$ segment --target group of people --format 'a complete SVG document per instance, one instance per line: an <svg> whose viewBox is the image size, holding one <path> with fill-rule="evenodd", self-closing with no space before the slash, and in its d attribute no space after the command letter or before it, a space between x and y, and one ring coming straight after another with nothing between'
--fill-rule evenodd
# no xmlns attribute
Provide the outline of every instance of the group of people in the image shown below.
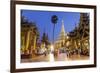
<svg viewBox="0 0 100 73"><path fill-rule="evenodd" d="M73 49L63 48L63 47L59 49L54 52L54 55L57 56L62 53L64 53L68 56L66 57L71 57L73 55L80 55L81 56L82 55L89 56L89 50L87 49L83 49L77 48Z"/></svg>

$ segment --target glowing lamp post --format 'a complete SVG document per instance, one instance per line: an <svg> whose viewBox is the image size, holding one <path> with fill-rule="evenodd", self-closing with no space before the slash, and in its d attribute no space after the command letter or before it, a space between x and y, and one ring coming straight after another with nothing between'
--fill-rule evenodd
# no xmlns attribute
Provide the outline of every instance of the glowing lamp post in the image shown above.
<svg viewBox="0 0 100 73"><path fill-rule="evenodd" d="M50 54L50 62L53 62L54 61L54 57L53 53L54 49L53 45L51 45Z"/></svg>
<svg viewBox="0 0 100 73"><path fill-rule="evenodd" d="M51 52L55 51L54 50L54 48L52 44L51 46Z"/></svg>

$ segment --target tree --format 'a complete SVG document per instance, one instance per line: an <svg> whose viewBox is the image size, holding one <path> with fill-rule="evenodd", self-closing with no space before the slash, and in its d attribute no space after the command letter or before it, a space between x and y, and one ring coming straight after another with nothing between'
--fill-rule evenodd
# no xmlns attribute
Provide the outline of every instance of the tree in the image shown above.
<svg viewBox="0 0 100 73"><path fill-rule="evenodd" d="M55 15L54 14L51 18L51 22L54 24L53 29L53 45L54 43L54 36L55 24L57 23L58 19L59 18Z"/></svg>

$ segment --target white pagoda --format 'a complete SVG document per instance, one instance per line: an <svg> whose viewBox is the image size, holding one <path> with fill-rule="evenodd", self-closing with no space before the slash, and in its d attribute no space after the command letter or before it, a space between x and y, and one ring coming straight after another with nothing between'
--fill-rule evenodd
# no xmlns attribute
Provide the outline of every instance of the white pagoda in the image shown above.
<svg viewBox="0 0 100 73"><path fill-rule="evenodd" d="M61 30L59 35L56 41L55 42L55 46L56 48L60 48L60 47L64 46L66 37L67 37L67 33L65 31L64 25L64 21L62 20Z"/></svg>

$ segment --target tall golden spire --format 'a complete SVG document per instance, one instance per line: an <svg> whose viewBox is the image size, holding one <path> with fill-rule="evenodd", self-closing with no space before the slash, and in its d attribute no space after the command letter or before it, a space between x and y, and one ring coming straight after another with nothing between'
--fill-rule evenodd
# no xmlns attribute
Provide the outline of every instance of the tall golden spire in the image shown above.
<svg viewBox="0 0 100 73"><path fill-rule="evenodd" d="M61 38L65 37L65 30L64 25L64 21L62 19L62 23L60 35Z"/></svg>
<svg viewBox="0 0 100 73"><path fill-rule="evenodd" d="M64 21L62 20L61 26L61 30L58 38L56 42L56 46L57 46L57 44L60 49L63 45L64 47L65 42L66 34L64 26Z"/></svg>

